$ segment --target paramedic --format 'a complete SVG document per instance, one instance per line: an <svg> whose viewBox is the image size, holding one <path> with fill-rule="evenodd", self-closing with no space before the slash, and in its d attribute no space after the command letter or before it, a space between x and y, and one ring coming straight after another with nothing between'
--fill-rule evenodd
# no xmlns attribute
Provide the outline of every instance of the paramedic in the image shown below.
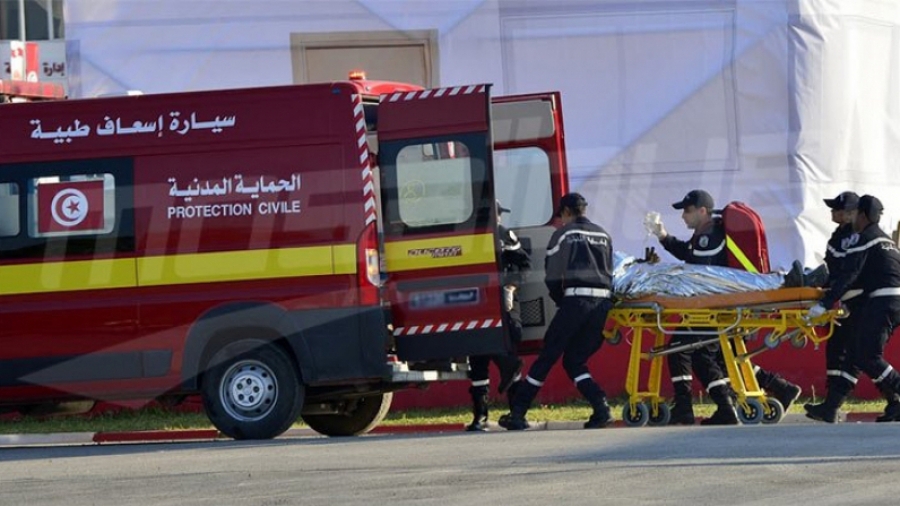
<svg viewBox="0 0 900 506"><path fill-rule="evenodd" d="M676 257L690 264L709 265L727 267L728 263L725 228L721 218L712 214L714 201L710 194L702 190L692 190L681 201L672 205L677 209L683 209L682 216L689 229L694 229L694 234L689 242L681 241L667 234L661 223L655 232L662 245ZM670 373L673 362L677 364L674 369L681 374L672 373L673 383L676 393L676 398L672 416L672 423L693 424L693 413L690 407L690 387L692 379L690 372L692 351L669 355ZM776 373L754 366L755 375L760 387L770 392L782 405L786 411L802 392L800 387L786 380ZM719 370L712 373L701 370L698 375L706 374L712 383L716 382L716 375L726 376L727 366L717 343L711 347ZM700 351L700 364L705 364L707 351ZM711 396L715 401L711 388L707 382L707 388ZM700 337L696 336L687 340L696 342ZM684 385L679 386L675 378L679 378ZM679 399L681 404L688 407L679 407Z"/></svg>
<svg viewBox="0 0 900 506"><path fill-rule="evenodd" d="M529 427L526 414L551 369L561 357L565 371L578 390L592 406L593 413L583 427L590 429L606 427L612 420L605 393L588 372L587 361L602 346L604 322L612 305L612 249L611 238L603 228L591 222L585 215L587 203L579 193L569 193L561 198L557 214L564 226L553 233L548 245L545 263L545 283L551 297L557 305L557 310L546 333L542 350L519 385L511 402L510 412L500 418L499 425L510 430L522 430Z"/></svg>
<svg viewBox="0 0 900 506"><path fill-rule="evenodd" d="M900 391L900 375L883 357L884 348L892 332L900 323L900 251L895 244L878 226L884 207L878 199L870 195L865 195L859 198L856 216L853 223L853 234L846 239L843 259L839 272L834 278L821 301L809 310L809 317L814 318L822 315L853 288L861 289L859 307L860 314L855 327L847 326L850 334L848 352L854 366L866 374L886 397L890 398ZM839 408L855 386L855 382L845 381L831 384L824 403L807 407L807 416L813 419L833 423L837 422ZM900 403L888 403L883 419L897 419L900 415Z"/></svg>
<svg viewBox="0 0 900 506"><path fill-rule="evenodd" d="M863 291L856 285L847 291L840 301L847 308L848 315L839 326L835 326L832 335L826 342L826 390L836 389L847 390L841 383L848 382L855 385L858 379L859 371L848 359L848 346L852 344L851 331L858 325L857 321L862 313L862 303L865 299L859 296ZM845 256L853 230L859 196L852 191L846 191L831 199L824 199L825 204L830 208L832 221L838 225L828 241L825 256L825 263L830 274L829 282L824 286L830 286L831 282L839 273L841 262ZM885 397L888 402L886 413L900 411L900 406L894 407L900 400L894 395L889 394ZM892 417L883 414L875 420L880 422L895 421ZM814 412L818 409L813 403L808 403L803 407Z"/></svg>
<svg viewBox="0 0 900 506"><path fill-rule="evenodd" d="M508 396L512 399L523 363L514 352L522 340L522 326L518 296L518 288L524 281L531 264L529 253L524 248L515 233L502 225L501 214L511 212L497 201L496 205L501 267L501 292L503 296L503 311L504 327L508 329L511 351L509 355L487 355L470 357L470 368L469 377L472 383L469 390L473 405L473 421L466 427L466 431L485 431L488 425L488 395L490 384L488 370L491 360L496 364L500 372L500 378L498 386L498 394L508 390Z"/></svg>

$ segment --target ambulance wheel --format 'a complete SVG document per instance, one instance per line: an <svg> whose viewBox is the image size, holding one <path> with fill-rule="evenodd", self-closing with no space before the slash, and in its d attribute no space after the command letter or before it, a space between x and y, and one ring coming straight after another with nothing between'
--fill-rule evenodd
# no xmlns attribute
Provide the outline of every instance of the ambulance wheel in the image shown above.
<svg viewBox="0 0 900 506"><path fill-rule="evenodd" d="M632 412L631 403L626 403L623 408L622 419L626 426L633 427L641 427L647 425L649 418L649 411L648 406L644 403L638 403L634 412Z"/></svg>
<svg viewBox="0 0 900 506"><path fill-rule="evenodd" d="M658 405L657 416L652 416L652 407L648 407L648 424L651 426L664 426L668 425L671 419L671 414L669 405L661 401Z"/></svg>
<svg viewBox="0 0 900 506"><path fill-rule="evenodd" d="M761 403L758 399L752 398L747 398L745 401L747 408L745 408L739 404L736 407L737 416L744 425L751 425L760 423L763 417L764 411Z"/></svg>
<svg viewBox="0 0 900 506"><path fill-rule="evenodd" d="M780 401L774 398L767 398L766 405L769 411L763 413L762 422L764 424L775 424L781 421L785 414L784 408Z"/></svg>
<svg viewBox="0 0 900 506"><path fill-rule="evenodd" d="M215 353L202 380L201 393L205 411L215 427L225 435L235 439L270 439L282 434L297 420L304 401L305 390L295 366L285 351L269 342L254 339L235 342L227 345Z"/></svg>
<svg viewBox="0 0 900 506"><path fill-rule="evenodd" d="M336 414L310 414L301 416L309 427L321 434L333 437L351 436L363 434L370 432L384 419L390 408L392 402L393 392L387 392L367 396L346 401L345 409Z"/></svg>

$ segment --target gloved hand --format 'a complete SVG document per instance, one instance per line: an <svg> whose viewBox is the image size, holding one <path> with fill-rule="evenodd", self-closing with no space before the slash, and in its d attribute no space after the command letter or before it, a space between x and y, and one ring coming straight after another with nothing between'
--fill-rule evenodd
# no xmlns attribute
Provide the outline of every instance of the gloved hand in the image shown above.
<svg viewBox="0 0 900 506"><path fill-rule="evenodd" d="M661 221L659 212L648 212L644 219L644 226L648 233L654 235L658 238L662 238L667 235L665 228Z"/></svg>
<svg viewBox="0 0 900 506"><path fill-rule="evenodd" d="M643 259L636 260L637 263L644 263L655 264L660 262L660 258L655 251L655 247L645 247L645 255Z"/></svg>
<svg viewBox="0 0 900 506"><path fill-rule="evenodd" d="M808 318L813 319L818 318L827 312L827 310L824 306L820 304L816 304L809 309L808 314Z"/></svg>
<svg viewBox="0 0 900 506"><path fill-rule="evenodd" d="M503 297L504 311L508 312L512 311L514 306L514 295L517 288L513 285L505 285L503 291Z"/></svg>
<svg viewBox="0 0 900 506"><path fill-rule="evenodd" d="M668 235L663 223L661 222L654 223L651 227L651 233L657 237L658 239L662 239Z"/></svg>

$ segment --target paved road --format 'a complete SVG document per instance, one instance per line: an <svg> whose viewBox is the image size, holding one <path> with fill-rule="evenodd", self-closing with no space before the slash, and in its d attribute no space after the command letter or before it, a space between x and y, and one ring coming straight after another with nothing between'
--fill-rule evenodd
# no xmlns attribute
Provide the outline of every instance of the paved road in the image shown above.
<svg viewBox="0 0 900 506"><path fill-rule="evenodd" d="M847 424L802 424L713 428L702 427L504 432L473 434L381 435L347 439L299 438L259 442L222 441L195 443L0 449L0 505L187 505L392 504L523 505L574 504L756 504L855 505L896 503L900 495L900 424Z"/></svg>

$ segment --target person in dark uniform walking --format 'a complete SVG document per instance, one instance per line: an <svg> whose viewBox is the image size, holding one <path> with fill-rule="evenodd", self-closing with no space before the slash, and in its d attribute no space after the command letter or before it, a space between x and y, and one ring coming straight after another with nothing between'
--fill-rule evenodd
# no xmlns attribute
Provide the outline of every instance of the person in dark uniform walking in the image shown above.
<svg viewBox="0 0 900 506"><path fill-rule="evenodd" d="M859 200L853 226L853 233L842 241L844 256L838 273L833 279L823 298L808 311L809 318L818 318L853 289L861 290L857 311L861 313L854 327L848 326L847 351L853 366L867 375L888 400L900 392L900 375L883 357L884 348L893 331L900 323L900 251L892 240L878 226L883 210L881 201L872 195L863 195ZM855 382L849 380L831 383L824 403L805 406L808 418L832 423L838 422L838 410L855 386ZM900 403L889 402L883 416L887 420L896 420L900 415Z"/></svg>
<svg viewBox="0 0 900 506"><path fill-rule="evenodd" d="M851 362L848 352L852 337L853 330L858 324L865 298L859 296L862 292L857 283L840 298L848 314L835 329L826 343L826 391L834 389L846 390L845 382L856 385L860 370ZM830 286L839 272L853 233L853 223L856 217L859 197L855 192L847 191L832 199L824 199L825 204L831 209L831 219L837 226L828 241L824 261L831 276L825 286ZM888 394L884 396L888 402L886 410L892 412L900 410L900 406L892 406L900 402L896 395ZM880 422L896 421L881 414L876 420ZM808 403L803 408L816 410L816 404Z"/></svg>
<svg viewBox="0 0 900 506"><path fill-rule="evenodd" d="M501 285L504 327L508 330L511 352L507 355L487 355L470 357L470 367L469 376L471 383L469 390L472 399L473 411L473 421L466 427L466 431L487 431L489 414L488 403L488 395L490 386L489 373L489 363L494 362L500 372L500 378L497 390L501 394L508 390L510 399L514 393L516 382L523 365L522 360L514 353L522 339L522 326L518 290L531 267L530 255L522 245L515 233L502 225L501 214L511 212L497 201L496 208L500 251Z"/></svg>
<svg viewBox="0 0 900 506"><path fill-rule="evenodd" d="M593 379L587 367L587 360L601 348L606 317L612 306L612 245L610 236L603 228L591 222L585 215L587 203L579 193L569 193L561 198L558 214L564 226L553 233L548 245L545 266L546 275L545 282L550 296L557 305L557 311L546 333L542 350L525 377L519 384L511 403L510 412L500 418L500 425L509 430L522 430L528 428L526 414L553 366L562 357L563 368L578 390L592 406L593 413L583 427L592 429L606 427L612 420L605 392Z"/></svg>
<svg viewBox="0 0 900 506"><path fill-rule="evenodd" d="M675 392L675 398L670 424L694 424L691 390L692 369L697 373L713 400L717 402L719 409L705 424L733 423L731 415L734 411L722 397L724 389L733 405L732 392L726 372L724 357L717 342L708 347L675 353L668 356L668 362ZM708 192L697 189L690 192L679 202L673 204L674 209L682 209L682 217L688 227L695 231L689 241L682 241L668 234L661 222L654 232L663 247L677 258L689 264L728 267L725 230L721 218L713 213L714 200ZM787 410L801 393L801 388L775 373L754 365L755 375L760 387L771 393ZM674 346L695 343L702 340L703 336L677 333L669 345ZM710 355L715 362L715 366L709 366Z"/></svg>

